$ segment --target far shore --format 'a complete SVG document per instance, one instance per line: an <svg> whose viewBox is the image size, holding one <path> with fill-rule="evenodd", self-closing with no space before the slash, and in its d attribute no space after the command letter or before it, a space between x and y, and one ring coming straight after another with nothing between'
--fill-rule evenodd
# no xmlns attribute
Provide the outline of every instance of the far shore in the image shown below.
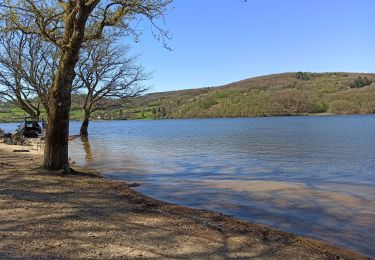
<svg viewBox="0 0 375 260"><path fill-rule="evenodd" d="M91 169L75 168L76 174L65 175L40 169L42 151L32 149L28 152L12 152L20 146L11 146L0 143L0 150L0 258L105 258L166 258L170 259L211 257L216 259L237 258L278 259L370 259L353 251L328 245L318 241L301 237L264 226L243 221L218 213L179 206L156 200L130 189L126 183L105 179Z"/></svg>
<svg viewBox="0 0 375 260"><path fill-rule="evenodd" d="M375 114L368 114L366 113L362 114L356 113L358 114L341 114L321 113L312 113L308 114L296 114L274 115L264 115L260 116L244 117L197 117L175 118L147 118L125 119L91 119L90 122L114 121L129 121L150 120L174 120L195 119L230 119L263 118L284 117L295 117L312 116L310 117L319 116L368 116L375 115ZM20 119L8 121L1 121L1 118L0 120L0 124L13 123L19 123L23 121L22 117ZM72 119L69 121L74 122L81 122L81 120L77 119Z"/></svg>

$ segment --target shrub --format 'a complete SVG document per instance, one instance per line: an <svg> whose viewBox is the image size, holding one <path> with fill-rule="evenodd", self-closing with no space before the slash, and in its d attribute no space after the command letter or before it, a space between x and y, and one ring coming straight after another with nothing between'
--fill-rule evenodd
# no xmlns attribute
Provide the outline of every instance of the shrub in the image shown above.
<svg viewBox="0 0 375 260"><path fill-rule="evenodd" d="M362 78L360 75L355 81L350 84L350 87L353 88L360 88L373 84L371 83L373 82L366 77Z"/></svg>
<svg viewBox="0 0 375 260"><path fill-rule="evenodd" d="M358 112L358 109L354 102L353 102L346 100L336 100L332 102L331 102L329 106L329 112L333 114L353 114Z"/></svg>
<svg viewBox="0 0 375 260"><path fill-rule="evenodd" d="M310 79L310 75L307 73L301 72L297 72L296 74L296 78L300 80L308 80Z"/></svg>
<svg viewBox="0 0 375 260"><path fill-rule="evenodd" d="M199 106L203 109L208 109L214 105L218 104L217 103L216 99L212 97L206 97L208 98L204 98L201 102L200 100Z"/></svg>
<svg viewBox="0 0 375 260"><path fill-rule="evenodd" d="M316 106L318 99L314 93L309 91L303 91L295 89L285 89L277 93L276 99L276 103L280 104L282 107L282 112L287 114L310 113L316 113Z"/></svg>
<svg viewBox="0 0 375 260"><path fill-rule="evenodd" d="M313 111L310 112L314 113L324 113L328 111L329 105L323 100L318 100L315 104Z"/></svg>

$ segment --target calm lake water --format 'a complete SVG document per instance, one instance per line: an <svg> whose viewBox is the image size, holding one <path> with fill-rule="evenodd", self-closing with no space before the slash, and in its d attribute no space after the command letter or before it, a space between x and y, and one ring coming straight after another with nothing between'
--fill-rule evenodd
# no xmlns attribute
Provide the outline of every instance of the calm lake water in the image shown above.
<svg viewBox="0 0 375 260"><path fill-rule="evenodd" d="M94 122L90 124L90 142L83 142L79 139L72 141L69 156L79 164L98 169L110 178L142 184L136 189L150 196L177 204L218 211L258 223L269 225L286 231L326 241L330 243L350 248L375 258L375 116L332 116L328 117L286 117L235 119L208 119L141 121L118 121ZM78 134L79 122L71 122L71 134Z"/></svg>

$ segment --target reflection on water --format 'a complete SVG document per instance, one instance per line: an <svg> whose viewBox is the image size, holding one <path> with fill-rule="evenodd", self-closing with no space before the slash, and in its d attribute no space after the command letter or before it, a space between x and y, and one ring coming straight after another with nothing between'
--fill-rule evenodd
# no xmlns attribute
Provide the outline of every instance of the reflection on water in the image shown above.
<svg viewBox="0 0 375 260"><path fill-rule="evenodd" d="M83 145L83 148L85 156L85 161L88 163L92 163L93 161L93 157L90 144L90 141L88 137L81 137L81 141Z"/></svg>
<svg viewBox="0 0 375 260"><path fill-rule="evenodd" d="M293 117L237 119L134 121L93 122L90 126L91 133L89 141L77 139L73 141L70 150L70 155L77 163L95 168L105 173L108 177L143 184L137 189L148 195L171 202L194 207L215 210L260 223L270 225L291 232L324 240L351 248L371 256L375 256L375 250L373 246L375 242L375 154L372 150L375 146L375 116L339 116L337 117ZM72 123L72 133L78 132L79 123Z"/></svg>

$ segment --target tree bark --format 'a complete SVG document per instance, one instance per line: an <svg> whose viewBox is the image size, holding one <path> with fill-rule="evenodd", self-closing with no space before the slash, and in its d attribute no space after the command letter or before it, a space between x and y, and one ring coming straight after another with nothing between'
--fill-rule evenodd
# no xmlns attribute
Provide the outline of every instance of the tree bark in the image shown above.
<svg viewBox="0 0 375 260"><path fill-rule="evenodd" d="M74 68L78 58L79 49L70 49L62 53L59 66L59 70L57 71L55 79L49 95L49 112L47 116L47 120L46 142L44 156L43 168L49 170L62 170L65 172L69 172L68 146L69 128L69 114L71 103L71 90L74 77Z"/></svg>
<svg viewBox="0 0 375 260"><path fill-rule="evenodd" d="M80 135L83 137L87 137L88 135L88 127L89 125L90 115L87 110L86 112L85 110L85 113L83 121L81 125L80 131Z"/></svg>
<svg viewBox="0 0 375 260"><path fill-rule="evenodd" d="M65 172L70 172L68 153L69 123L69 115L71 104L71 96L72 86L75 75L74 68L78 61L81 47L83 41L86 23L89 15L94 5L89 7L84 5L84 1L79 1L75 7L69 6L69 12L66 13L64 23L65 31L64 40L66 45L62 47L58 69L55 75L53 85L49 92L48 96L49 112L47 116L47 123L46 142L44 156L43 168L49 170L62 170Z"/></svg>

